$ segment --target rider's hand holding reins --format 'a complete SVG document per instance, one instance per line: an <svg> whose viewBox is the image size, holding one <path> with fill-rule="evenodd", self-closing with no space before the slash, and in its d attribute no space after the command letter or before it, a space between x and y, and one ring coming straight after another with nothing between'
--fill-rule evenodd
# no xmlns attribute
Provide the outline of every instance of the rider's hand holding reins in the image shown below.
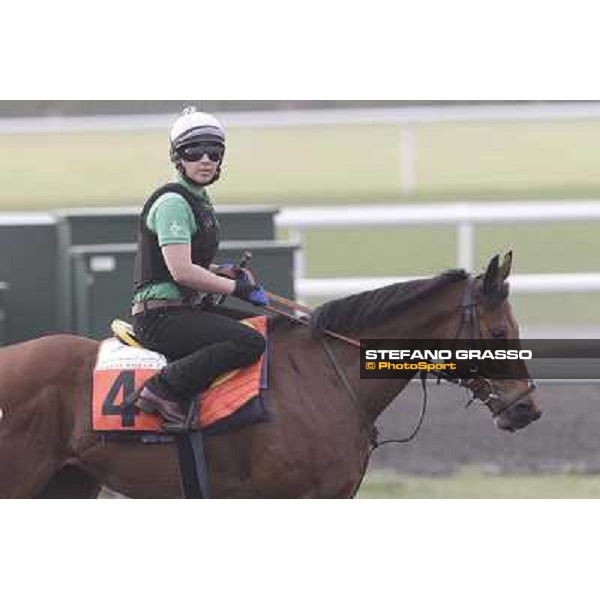
<svg viewBox="0 0 600 600"><path fill-rule="evenodd" d="M248 301L257 306L267 306L270 302L263 287L254 283L254 279L247 274L248 270L243 268L239 268L235 286L233 293L234 296L244 300Z"/></svg>
<svg viewBox="0 0 600 600"><path fill-rule="evenodd" d="M235 265L232 263L225 263L216 267L213 272L219 276L236 281L232 295L241 299L249 302L257 306L268 306L270 303L267 293L262 286L256 284L256 281L251 271L245 267L251 257L250 251L245 251L239 265Z"/></svg>

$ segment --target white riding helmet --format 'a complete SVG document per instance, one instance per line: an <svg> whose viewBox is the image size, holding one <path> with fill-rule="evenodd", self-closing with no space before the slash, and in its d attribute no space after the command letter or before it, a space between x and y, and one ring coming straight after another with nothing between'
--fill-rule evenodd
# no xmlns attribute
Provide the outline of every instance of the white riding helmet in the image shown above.
<svg viewBox="0 0 600 600"><path fill-rule="evenodd" d="M175 152L182 147L190 145L197 142L206 141L219 143L225 146L225 133L223 128L219 121L213 116L207 113L196 111L195 107L191 106L184 109L181 116L177 118L171 130L170 137L172 151Z"/></svg>
<svg viewBox="0 0 600 600"><path fill-rule="evenodd" d="M225 151L225 132L219 121L213 116L207 113L197 111L193 105L184 109L173 125L170 134L170 159L184 178L188 179L182 164L178 151L187 146L202 142L208 142L221 145ZM220 177L223 158L222 156L213 179L204 185L209 185Z"/></svg>

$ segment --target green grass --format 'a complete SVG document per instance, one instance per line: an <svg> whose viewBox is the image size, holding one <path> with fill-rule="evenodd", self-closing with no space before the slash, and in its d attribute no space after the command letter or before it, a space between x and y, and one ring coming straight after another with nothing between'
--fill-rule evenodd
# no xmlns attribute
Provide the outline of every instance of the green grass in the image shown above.
<svg viewBox="0 0 600 600"><path fill-rule="evenodd" d="M310 127L254 129L230 128L225 178L214 187L215 197L221 203L320 204L421 201L425 199L439 201L486 198L586 196L600 193L600 121L572 121L568 122L422 124L415 126L416 154L416 189L412 196L402 197L400 125L345 125ZM88 133L0 134L0 160L3 176L3 192L0 209L27 209L74 205L139 203L146 192L169 175L167 132L92 132Z"/></svg>
<svg viewBox="0 0 600 600"><path fill-rule="evenodd" d="M451 227L430 227L425 229L373 229L320 230L309 232L306 238L308 249L307 258L312 274L316 276L386 275L395 274L416 275L454 267L456 263L456 231ZM514 250L513 273L583 272L598 269L598 258L600 254L600 225L584 223L546 227L483 227L478 230L475 241L477 267L482 269L493 254L510 249ZM329 260L322 260L325 255Z"/></svg>
<svg viewBox="0 0 600 600"><path fill-rule="evenodd" d="M471 201L530 198L600 197L600 121L572 121L568 122L420 124L414 127L416 146L416 189L412 195L403 196L400 169L402 128L396 125L346 125L311 127L256 129L230 128L224 178L211 189L216 203L270 204L278 206ZM0 135L0 163L2 167L2 192L0 210L44 210L61 207L140 205L147 193L169 176L167 132L98 132L84 133ZM310 232L306 240L308 276L384 276L434 273L455 266L455 230L451 227L336 230ZM582 272L599 270L600 240L598 224L557 224L553 226L487 226L476 229L476 264L481 269L492 255L512 247L515 253L514 273ZM514 296L515 312L520 323L597 323L598 293Z"/></svg>
<svg viewBox="0 0 600 600"><path fill-rule="evenodd" d="M485 498L504 499L519 499L600 498L600 475L567 474L523 475L494 475L468 470L450 476L426 477L375 472L366 477L357 498L368 499L404 498L421 499L481 499Z"/></svg>
<svg viewBox="0 0 600 600"><path fill-rule="evenodd" d="M376 471L366 477L358 493L358 499L595 499L600 498L600 475L572 474L520 475L489 475L476 470L468 469L451 476L424 476L406 475ZM104 498L113 498L121 496L105 488L100 496Z"/></svg>

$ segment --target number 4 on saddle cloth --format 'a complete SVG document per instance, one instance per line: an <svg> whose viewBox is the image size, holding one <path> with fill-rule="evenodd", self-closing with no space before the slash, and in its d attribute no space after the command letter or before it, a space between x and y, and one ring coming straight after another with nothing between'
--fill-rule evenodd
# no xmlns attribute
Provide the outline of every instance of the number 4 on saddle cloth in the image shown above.
<svg viewBox="0 0 600 600"><path fill-rule="evenodd" d="M101 343L93 375L92 414L92 427L94 431L110 432L163 433L160 416L141 412L133 403L134 392L140 389L145 381L166 365L167 361L164 355L143 348L135 338L131 326L123 321L114 320L111 327L115 336ZM265 397L267 389L267 352L254 364L223 375L214 381L208 390L202 393L196 401L196 410L191 429L200 429L207 434L220 433L241 425L271 420L265 405ZM241 322L256 329L266 336L266 317L259 316Z"/></svg>

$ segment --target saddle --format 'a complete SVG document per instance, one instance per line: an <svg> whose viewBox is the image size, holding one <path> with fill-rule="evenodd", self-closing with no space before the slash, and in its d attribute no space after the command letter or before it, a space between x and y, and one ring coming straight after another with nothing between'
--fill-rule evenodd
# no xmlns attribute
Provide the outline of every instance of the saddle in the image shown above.
<svg viewBox="0 0 600 600"><path fill-rule="evenodd" d="M167 359L163 355L144 348L129 323L117 319L110 325L114 336L102 341L93 374L92 415L92 430L101 432L163 433L160 416L141 412L134 404L135 392L143 386L144 382L167 364ZM266 351L256 364L221 375L196 401L191 426L195 430L201 430L207 434L220 433L242 425L271 420L266 406L267 378L267 358ZM241 321L247 325L255 328L266 336L266 317L259 316Z"/></svg>

